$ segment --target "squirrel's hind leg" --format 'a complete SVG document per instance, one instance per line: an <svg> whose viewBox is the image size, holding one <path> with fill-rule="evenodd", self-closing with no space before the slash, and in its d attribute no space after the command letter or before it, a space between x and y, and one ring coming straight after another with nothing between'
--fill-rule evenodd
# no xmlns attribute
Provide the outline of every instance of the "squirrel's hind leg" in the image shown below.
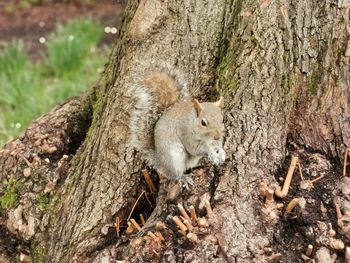
<svg viewBox="0 0 350 263"><path fill-rule="evenodd" d="M202 157L203 156L188 156L188 158L186 160L186 170L192 169L193 168L197 166L199 161Z"/></svg>
<svg viewBox="0 0 350 263"><path fill-rule="evenodd" d="M157 161L159 165L159 171L163 173L164 176L171 180L177 181L179 184L189 190L189 186L193 185L193 181L190 174L183 174L187 169L187 161L188 157L186 152L182 145L167 145L167 150L162 151L158 147L157 156Z"/></svg>

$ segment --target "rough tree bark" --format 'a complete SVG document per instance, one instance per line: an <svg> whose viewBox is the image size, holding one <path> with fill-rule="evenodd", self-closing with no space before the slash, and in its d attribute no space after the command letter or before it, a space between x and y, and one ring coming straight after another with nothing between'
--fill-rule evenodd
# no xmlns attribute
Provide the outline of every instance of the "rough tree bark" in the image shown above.
<svg viewBox="0 0 350 263"><path fill-rule="evenodd" d="M325 168L327 172L339 168L343 153L350 143L349 110L349 60L350 54L348 1L301 1L204 0L200 1L180 0L129 0L118 41L101 78L87 95L77 98L57 107L31 125L23 136L7 144L1 152L0 161L1 195L8 194L11 184L18 193L14 205L0 209L1 259L14 260L20 253L29 254L34 262L113 262L124 259L136 262L150 262L156 260L166 262L262 262L270 260L268 247L287 256L295 252L277 241L284 225L271 223L261 211L264 202L258 191L261 181L274 182L289 163L290 155L295 154L306 160L317 158L330 165ZM134 101L130 89L134 79L149 66L165 62L183 71L189 84L191 94L204 100L213 100L223 93L225 98L225 149L228 157L223 167L206 169L205 175L195 178L196 185L191 192L183 191L171 199L168 195L169 185L161 183L155 207L144 228L153 230L157 221L164 221L171 230L171 236L161 248L144 238L146 230L135 236L117 237L113 224L117 216L125 221L142 190L148 190L139 172L145 167L139 153L130 146L130 120L133 114ZM177 215L176 202L195 206L198 210L204 198L210 198L214 214L210 220L210 226L201 232L199 243L189 245L178 232L168 215ZM337 173L331 181L335 188L342 175ZM328 190L331 197L336 197L339 191ZM342 238L349 242L346 232ZM340 260L345 259L340 253Z"/></svg>

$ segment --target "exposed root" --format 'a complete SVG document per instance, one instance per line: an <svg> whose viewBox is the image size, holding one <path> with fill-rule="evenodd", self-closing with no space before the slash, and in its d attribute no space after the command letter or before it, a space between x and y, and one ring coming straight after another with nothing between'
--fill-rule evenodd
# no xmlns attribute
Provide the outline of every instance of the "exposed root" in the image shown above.
<svg viewBox="0 0 350 263"><path fill-rule="evenodd" d="M176 216L172 216L174 217L172 218L175 223L179 228L182 231L180 232L185 234L186 233L188 229L184 223Z"/></svg>
<svg viewBox="0 0 350 263"><path fill-rule="evenodd" d="M149 188L151 193L152 193L156 192L156 188L151 178L147 169L143 169L142 172L146 182Z"/></svg>
<svg viewBox="0 0 350 263"><path fill-rule="evenodd" d="M285 181L282 190L278 188L275 191L275 195L278 197L283 198L286 196L287 196L292 178L295 168L299 159L297 156L293 156L291 162Z"/></svg>
<svg viewBox="0 0 350 263"><path fill-rule="evenodd" d="M305 198L301 198L303 197L299 198L295 198L291 200L287 206L286 210L286 214L292 213L291 212L298 204L301 208L305 208L306 204L306 202Z"/></svg>
<svg viewBox="0 0 350 263"><path fill-rule="evenodd" d="M196 221L197 221L197 217L196 212L194 206L190 206L189 208L191 216L191 220Z"/></svg>
<svg viewBox="0 0 350 263"><path fill-rule="evenodd" d="M120 218L118 217L116 217L115 224L114 224L116 231L117 236L120 237Z"/></svg>
<svg viewBox="0 0 350 263"><path fill-rule="evenodd" d="M179 210L181 215L188 221L189 221L190 223L191 219L187 213L184 208L181 204L178 204L177 206Z"/></svg>
<svg viewBox="0 0 350 263"><path fill-rule="evenodd" d="M130 221L138 231L141 231L141 227L134 219L130 219Z"/></svg>
<svg viewBox="0 0 350 263"><path fill-rule="evenodd" d="M313 249L313 245L309 244L307 249L305 253L306 256L309 257L312 255Z"/></svg>

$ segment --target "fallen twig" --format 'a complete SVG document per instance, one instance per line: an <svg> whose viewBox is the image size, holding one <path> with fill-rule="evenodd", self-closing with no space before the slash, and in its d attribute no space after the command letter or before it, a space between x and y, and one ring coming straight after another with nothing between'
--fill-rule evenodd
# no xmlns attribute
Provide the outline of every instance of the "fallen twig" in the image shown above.
<svg viewBox="0 0 350 263"><path fill-rule="evenodd" d="M309 263L310 262L314 262L313 259L312 259L309 257L303 254L302 253L301 257L305 262Z"/></svg>
<svg viewBox="0 0 350 263"><path fill-rule="evenodd" d="M144 194L145 198L148 203L150 207L153 207L152 203L149 199L148 197L148 193L146 191Z"/></svg>
<svg viewBox="0 0 350 263"><path fill-rule="evenodd" d="M349 148L346 148L344 154L344 160L343 173L344 178L346 175L347 159L349 150Z"/></svg>
<svg viewBox="0 0 350 263"><path fill-rule="evenodd" d="M127 221L129 221L134 210L139 201L143 194L144 196L145 192L144 190L143 190L135 202L127 219Z"/></svg>
<svg viewBox="0 0 350 263"><path fill-rule="evenodd" d="M304 180L303 173L302 175L302 170L300 162L297 162L297 167L298 165L299 174L302 182Z"/></svg>
<svg viewBox="0 0 350 263"><path fill-rule="evenodd" d="M276 259L281 256L281 253L276 253L272 254L269 258L270 261L272 261Z"/></svg>
<svg viewBox="0 0 350 263"><path fill-rule="evenodd" d="M322 175L318 177L317 178L310 181L312 184L318 181L324 177L324 175Z"/></svg>

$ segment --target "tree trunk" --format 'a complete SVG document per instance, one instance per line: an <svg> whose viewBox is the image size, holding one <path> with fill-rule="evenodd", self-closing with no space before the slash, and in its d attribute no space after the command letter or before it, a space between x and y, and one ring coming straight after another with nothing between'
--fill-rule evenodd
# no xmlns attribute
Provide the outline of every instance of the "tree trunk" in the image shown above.
<svg viewBox="0 0 350 263"><path fill-rule="evenodd" d="M342 156L350 143L349 110L349 1L283 1L207 0L203 1L153 0L129 1L128 5L118 41L101 78L88 94L59 106L32 124L24 135L6 145L0 155L1 186L0 253L3 259L12 260L21 253L30 255L34 262L113 262L124 259L134 262L269 262L280 252L279 262L297 262L309 243L316 248L326 247L334 254L338 253L338 262L345 260L344 249L339 251L322 239L322 222L333 224L338 238L349 244L350 230L341 227L335 213L335 201L343 212L350 209L346 180L341 173ZM226 132L225 139L226 162L220 167L206 167L195 172L205 174L194 177L195 185L191 191L174 192L168 183L161 183L158 193L149 194L151 207L145 201L143 190L149 192L140 172L146 165L130 142L130 121L135 113L132 87L138 77L146 70L165 62L184 72L192 96L207 100L213 100L223 93L226 102L224 111ZM291 199L305 197L307 204L292 211L292 216L264 201L258 189L263 181L273 190L272 184L285 175L290 163L290 156L298 156L306 179L293 178L291 192L278 202L287 205ZM214 214L207 216L210 226L194 229L200 240L194 243L179 233L171 217L179 214L176 204L193 205L201 217L206 215L202 200L210 199ZM133 210L132 216L139 221L138 213L147 214L148 220L140 233L125 234L126 221ZM149 237L147 231L156 231L155 223L163 221L168 228L161 230L165 239L162 243ZM298 183L314 179L316 174L325 176L306 189L299 189ZM113 225L117 217L121 220L119 237ZM11 202L11 192L15 201Z"/></svg>

